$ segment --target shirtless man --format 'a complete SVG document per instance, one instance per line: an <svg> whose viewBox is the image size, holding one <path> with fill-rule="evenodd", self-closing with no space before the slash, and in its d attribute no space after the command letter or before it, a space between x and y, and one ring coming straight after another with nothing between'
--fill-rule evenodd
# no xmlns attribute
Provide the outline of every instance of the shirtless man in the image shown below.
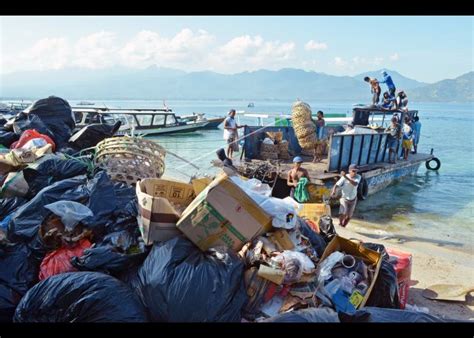
<svg viewBox="0 0 474 338"><path fill-rule="evenodd" d="M310 180L309 175L307 170L301 167L303 160L300 156L296 156L293 160L294 166L288 173L287 181L287 185L291 187L290 197L294 198L295 187L298 185L298 181L303 177L305 177L309 180Z"/></svg>

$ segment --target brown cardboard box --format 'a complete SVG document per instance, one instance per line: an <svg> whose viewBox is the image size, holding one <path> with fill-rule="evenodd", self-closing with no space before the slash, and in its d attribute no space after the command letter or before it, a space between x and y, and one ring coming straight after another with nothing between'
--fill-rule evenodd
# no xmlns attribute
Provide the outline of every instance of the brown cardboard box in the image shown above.
<svg viewBox="0 0 474 338"><path fill-rule="evenodd" d="M281 251L286 250L290 250L294 249L294 243L292 242L290 237L288 233L285 229L279 229L271 233L271 237L277 245Z"/></svg>
<svg viewBox="0 0 474 338"><path fill-rule="evenodd" d="M155 241L164 241L173 238L181 233L176 229L176 224L179 219L180 215L179 209L184 209L191 202L194 195L194 191L191 184L175 181L149 178L137 182L136 189L136 194L138 199L140 216L138 218L139 227L143 238L146 245L150 245Z"/></svg>
<svg viewBox="0 0 474 338"><path fill-rule="evenodd" d="M375 266L375 270L373 278L365 295L362 301L357 308L363 307L368 299L373 288L379 272L382 261L382 257L380 253L363 247L361 243L357 243L352 241L336 235L332 240L327 246L320 260L322 262L332 253L336 251L344 252L353 256L357 258L361 258L368 265Z"/></svg>
<svg viewBox="0 0 474 338"><path fill-rule="evenodd" d="M305 217L315 222L319 222L319 218L324 215L331 215L331 209L329 205L322 203L304 203L306 204L301 204L302 206L301 210L299 211L298 216L303 217Z"/></svg>
<svg viewBox="0 0 474 338"><path fill-rule="evenodd" d="M252 200L245 192L229 179L228 175L222 174L207 186L186 209L177 224L178 229L182 232L203 251L216 246L224 245L238 252L246 242L271 229L271 217Z"/></svg>
<svg viewBox="0 0 474 338"><path fill-rule="evenodd" d="M204 178L200 178L192 180L192 185L196 196L200 194L212 181L211 179L207 177L202 177Z"/></svg>

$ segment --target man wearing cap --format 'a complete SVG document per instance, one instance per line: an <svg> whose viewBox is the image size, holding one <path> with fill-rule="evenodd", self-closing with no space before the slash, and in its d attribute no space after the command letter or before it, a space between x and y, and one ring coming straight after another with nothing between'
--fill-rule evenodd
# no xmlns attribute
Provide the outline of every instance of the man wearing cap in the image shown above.
<svg viewBox="0 0 474 338"><path fill-rule="evenodd" d="M349 176L343 171L341 171L341 177L338 181L334 186L331 192L331 197L335 197L336 188L340 188L342 193L342 197L340 199L340 203L339 226L345 227L349 222L354 212L357 201L357 189L361 179L361 176L357 174L357 167L354 163L349 166Z"/></svg>
<svg viewBox="0 0 474 338"><path fill-rule="evenodd" d="M396 87L395 86L393 81L391 77L386 71L382 71L383 80L378 82L380 83L384 83L387 85L389 92L390 99L391 98L395 98Z"/></svg>
<svg viewBox="0 0 474 338"><path fill-rule="evenodd" d="M304 177L305 177L310 181L309 175L307 170L301 167L303 160L300 156L296 156L293 160L294 166L288 173L287 181L287 185L291 187L290 197L294 198L295 189L297 186L299 181Z"/></svg>

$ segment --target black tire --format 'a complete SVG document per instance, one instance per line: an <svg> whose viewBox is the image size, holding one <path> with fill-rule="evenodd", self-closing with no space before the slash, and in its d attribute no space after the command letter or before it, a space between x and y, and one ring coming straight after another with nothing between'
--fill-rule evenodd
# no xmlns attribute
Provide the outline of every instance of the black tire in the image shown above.
<svg viewBox="0 0 474 338"><path fill-rule="evenodd" d="M436 171L440 169L441 163L439 159L435 157L430 160L425 162L425 165L428 170L432 170ZM435 162L435 166L433 167L429 164L433 162Z"/></svg>
<svg viewBox="0 0 474 338"><path fill-rule="evenodd" d="M358 198L359 200L363 200L367 199L368 195L368 184L366 180L362 177L360 182L358 186Z"/></svg>

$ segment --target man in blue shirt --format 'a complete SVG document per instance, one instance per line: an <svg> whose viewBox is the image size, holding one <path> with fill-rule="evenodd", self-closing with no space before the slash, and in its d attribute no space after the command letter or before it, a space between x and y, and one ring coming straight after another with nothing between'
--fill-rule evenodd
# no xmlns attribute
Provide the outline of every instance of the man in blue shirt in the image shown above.
<svg viewBox="0 0 474 338"><path fill-rule="evenodd" d="M417 146L419 142L420 135L421 129L421 123L419 122L419 118L420 117L416 116L413 118L414 122L412 126L414 134L413 143L414 151L411 153L416 154L417 152Z"/></svg>
<svg viewBox="0 0 474 338"><path fill-rule="evenodd" d="M378 82L381 83L385 83L387 86L389 91L390 97L395 97L395 94L396 88L393 81L391 77L386 71L382 71L383 80Z"/></svg>

